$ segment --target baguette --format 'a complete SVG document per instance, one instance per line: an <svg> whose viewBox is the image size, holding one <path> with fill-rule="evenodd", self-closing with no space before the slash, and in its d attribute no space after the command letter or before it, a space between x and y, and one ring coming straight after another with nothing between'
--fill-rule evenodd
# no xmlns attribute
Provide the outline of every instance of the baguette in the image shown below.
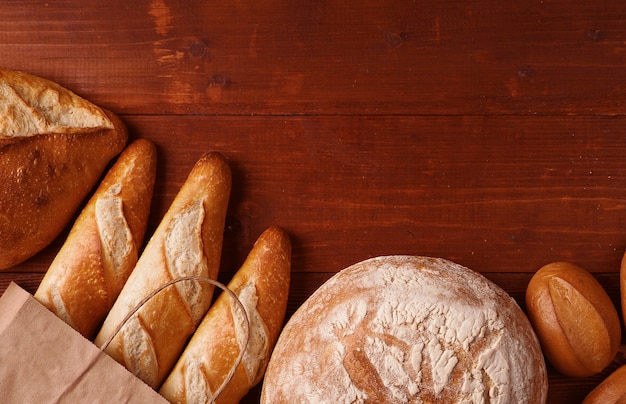
<svg viewBox="0 0 626 404"><path fill-rule="evenodd" d="M290 280L291 245L287 234L278 227L270 227L258 239L245 262L227 287L236 294L245 308L250 324L248 344L244 355L232 378L217 399L217 403L237 403L255 385L261 380L283 323L285 314ZM213 399L216 391L224 381L240 353L240 348L245 342L245 331L241 316L228 295L222 293L203 320L173 370L160 389L160 394L173 403L205 403Z"/></svg>
<svg viewBox="0 0 626 404"><path fill-rule="evenodd" d="M583 404L618 404L626 402L626 365L622 365L614 371L586 396L582 403Z"/></svg>
<svg viewBox="0 0 626 404"><path fill-rule="evenodd" d="M216 280L220 262L226 213L231 187L231 171L223 157L217 153L207 153L198 160L149 242L113 306L95 340L96 345L104 348L107 353L151 387L158 388L175 363L189 338L208 309L212 298L213 286L194 281L184 281L162 290L139 309L113 338L109 346L103 347L125 317L138 303L152 292L173 279L185 276L202 276Z"/></svg>
<svg viewBox="0 0 626 404"><path fill-rule="evenodd" d="M77 219L66 240L45 275L34 296L41 303L88 339L93 339L98 328L106 316L135 265L142 246L147 225L156 173L156 150L153 144L146 140L136 140L127 147L109 171Z"/></svg>
<svg viewBox="0 0 626 404"><path fill-rule="evenodd" d="M0 270L14 266L30 258L52 242L70 222L88 194L94 187L111 159L121 152L128 139L127 130L119 118L109 111L99 108L59 85L48 80L23 73L0 68Z"/></svg>
<svg viewBox="0 0 626 404"><path fill-rule="evenodd" d="M111 112L97 107L56 83L24 73L0 68L0 269L5 269L22 262L34 255L54 240L70 221L84 199L97 182L110 160L121 152L127 141L127 132L122 122Z"/></svg>

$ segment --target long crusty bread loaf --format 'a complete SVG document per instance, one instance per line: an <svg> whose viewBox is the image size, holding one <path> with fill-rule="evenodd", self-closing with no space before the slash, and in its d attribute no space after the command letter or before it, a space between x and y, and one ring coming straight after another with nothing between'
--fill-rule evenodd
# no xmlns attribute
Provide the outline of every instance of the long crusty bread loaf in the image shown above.
<svg viewBox="0 0 626 404"><path fill-rule="evenodd" d="M96 345L102 347L125 317L142 299L171 280L186 276L201 276L216 280L220 262L225 220L231 186L231 171L225 159L217 153L207 153L197 162L150 240L112 308L95 340ZM185 345L210 306L213 290L212 286L194 281L183 281L163 290L151 299L129 320L106 348L106 352L150 386L157 389L177 360Z"/></svg>
<svg viewBox="0 0 626 404"><path fill-rule="evenodd" d="M133 142L125 149L111 168L75 222L65 242L46 273L34 297L88 339L92 339L109 311L136 263L142 246L147 225L156 173L156 149L151 142L141 139Z"/></svg>
<svg viewBox="0 0 626 404"><path fill-rule="evenodd" d="M284 320L290 281L291 255L291 245L288 235L279 227L270 227L258 239L244 263L228 285L228 289L235 293L245 308L249 324L249 335L248 344L242 360L229 383L217 399L218 403L237 403L255 385L261 380ZM212 306L195 333L173 370L160 389L160 394L173 403L201 403L212 402L215 392L225 380L240 354L246 335L244 320L231 297L223 293Z"/></svg>
<svg viewBox="0 0 626 404"><path fill-rule="evenodd" d="M41 78L15 71L0 69L0 269L6 269L28 259L53 241L72 219L87 195L93 188L101 176L110 160L122 151L127 141L127 132L125 126L115 115L92 104L57 84Z"/></svg>

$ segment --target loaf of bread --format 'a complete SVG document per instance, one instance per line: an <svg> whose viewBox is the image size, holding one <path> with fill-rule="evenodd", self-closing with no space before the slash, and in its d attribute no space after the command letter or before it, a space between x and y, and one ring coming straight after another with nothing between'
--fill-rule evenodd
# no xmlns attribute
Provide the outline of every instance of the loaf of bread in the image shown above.
<svg viewBox="0 0 626 404"><path fill-rule="evenodd" d="M626 325L626 252L622 258L620 268L620 304L622 311L622 320L624 325Z"/></svg>
<svg viewBox="0 0 626 404"><path fill-rule="evenodd" d="M210 402L223 403L237 403L262 379L267 363L284 321L290 282L291 245L287 234L279 227L271 227L260 236L242 266L229 283L228 288L235 293L245 308L249 325L249 339L242 361L223 391L215 398L215 393L226 379L229 372L234 365L245 343L246 331L243 317L230 296L222 293L207 313L173 370L160 389L160 393L171 403L206 403Z"/></svg>
<svg viewBox="0 0 626 404"><path fill-rule="evenodd" d="M586 396L582 403L583 404L620 404L626 402L626 365L623 365L614 371Z"/></svg>
<svg viewBox="0 0 626 404"><path fill-rule="evenodd" d="M384 403L424 402L429 403L545 403L547 396L547 372L538 341L526 316L514 300L503 290L479 274L455 263L442 259L408 256L385 256L366 260L338 272L312 294L288 321L277 342L266 371L261 398L262 403L326 402L331 403L361 402Z"/></svg>
<svg viewBox="0 0 626 404"><path fill-rule="evenodd" d="M107 174L76 220L64 244L48 269L34 296L41 303L88 339L92 339L109 311L136 263L142 247L150 210L152 194L156 175L156 149L151 142L141 139L133 142L124 150Z"/></svg>
<svg viewBox="0 0 626 404"><path fill-rule="evenodd" d="M207 153L198 160L147 245L113 306L95 340L96 346L103 347L127 315L141 300L166 283L179 277L200 276L216 280L220 264L225 220L231 187L231 171L225 159L219 153ZM182 281L159 292L136 312L106 347L106 352L147 384L156 389L171 370L190 337L210 306L213 290L213 286L195 281Z"/></svg>
<svg viewBox="0 0 626 404"><path fill-rule="evenodd" d="M18 264L31 257L48 245L66 228L89 193L95 186L110 161L122 151L127 141L127 132L125 126L115 115L92 104L57 84L41 78L15 71L0 68L0 269L5 269Z"/></svg>
<svg viewBox="0 0 626 404"><path fill-rule="evenodd" d="M600 372L612 361L616 354L621 340L621 324L615 307L608 295L600 284L590 272L570 263L556 262L544 266L535 273L528 284L526 294L526 303L528 315L541 343L544 352L548 360L556 370L565 375L575 377L587 377Z"/></svg>

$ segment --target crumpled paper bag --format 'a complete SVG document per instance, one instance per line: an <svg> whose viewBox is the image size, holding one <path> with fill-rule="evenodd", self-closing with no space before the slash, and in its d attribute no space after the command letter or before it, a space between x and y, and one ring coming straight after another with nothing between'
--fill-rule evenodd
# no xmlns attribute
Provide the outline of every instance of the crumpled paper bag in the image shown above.
<svg viewBox="0 0 626 404"><path fill-rule="evenodd" d="M15 283L11 283L0 299L0 390L2 403L142 403L168 403L165 399L48 310Z"/></svg>

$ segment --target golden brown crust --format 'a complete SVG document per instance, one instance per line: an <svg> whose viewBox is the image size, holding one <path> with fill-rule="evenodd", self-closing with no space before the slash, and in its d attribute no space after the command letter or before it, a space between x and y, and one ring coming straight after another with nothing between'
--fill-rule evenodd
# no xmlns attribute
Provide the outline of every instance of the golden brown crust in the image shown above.
<svg viewBox="0 0 626 404"><path fill-rule="evenodd" d="M615 356L621 339L621 325L614 305L602 287L592 274L572 263L556 262L547 265L538 270L529 283L526 293L526 304L529 317L541 342L544 353L551 364L561 373L569 376L580 377L590 376L603 370Z"/></svg>
<svg viewBox="0 0 626 404"><path fill-rule="evenodd" d="M626 253L623 254L622 261L620 264L619 285L620 293L620 303L622 311L622 324L626 325Z"/></svg>
<svg viewBox="0 0 626 404"><path fill-rule="evenodd" d="M114 302L136 263L142 246L147 225L156 173L156 149L151 142L141 139L133 142L126 148L109 171L78 217L61 249L47 271L35 295L38 300L87 338L92 339ZM111 211L110 206L115 206L118 210Z"/></svg>
<svg viewBox="0 0 626 404"><path fill-rule="evenodd" d="M198 160L146 247L94 341L99 347L105 343L129 311L150 293L175 278L194 275L216 279L220 263L224 226L231 186L231 171L224 158L217 153L208 153ZM210 304L213 288L193 281L185 281L165 289L147 302L113 339L106 352L153 388L158 387L169 372Z"/></svg>
<svg viewBox="0 0 626 404"><path fill-rule="evenodd" d="M228 284L228 288L235 293L246 307L251 327L251 338L248 351L226 388L215 402L228 403L239 402L251 388L261 380L282 326L285 314L290 281L291 246L288 235L279 227L270 227L258 239L243 265ZM240 340L245 332L236 323L242 319L233 310L234 305L230 297L223 293L211 308L198 328L170 375L159 392L171 402L180 403L203 402L212 396L223 382L240 354Z"/></svg>
<svg viewBox="0 0 626 404"><path fill-rule="evenodd" d="M41 250L60 234L99 179L110 160L122 151L128 138L125 126L113 113L97 107L53 82L22 73L0 69L0 213L0 269L5 269L24 261Z"/></svg>
<svg viewBox="0 0 626 404"><path fill-rule="evenodd" d="M623 365L614 371L593 390L589 393L583 401L582 404L620 404L626 402L626 365Z"/></svg>

